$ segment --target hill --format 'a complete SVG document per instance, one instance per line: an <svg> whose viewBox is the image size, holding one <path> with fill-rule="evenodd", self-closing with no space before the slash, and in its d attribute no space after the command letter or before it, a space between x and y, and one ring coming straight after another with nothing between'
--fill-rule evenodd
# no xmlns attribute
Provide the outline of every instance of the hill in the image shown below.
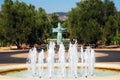
<svg viewBox="0 0 120 80"><path fill-rule="evenodd" d="M60 16L67 16L69 14L66 12L54 12Z"/></svg>

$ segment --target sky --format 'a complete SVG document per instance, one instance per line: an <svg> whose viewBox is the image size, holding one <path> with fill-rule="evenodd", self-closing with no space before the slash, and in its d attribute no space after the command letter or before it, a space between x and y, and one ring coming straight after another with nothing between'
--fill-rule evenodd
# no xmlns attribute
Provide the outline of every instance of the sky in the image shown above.
<svg viewBox="0 0 120 80"><path fill-rule="evenodd" d="M67 12L71 10L71 8L72 8L76 7L76 3L80 1L81 0L19 0L21 3L22 1L28 4L32 4L33 5L37 8L42 7L44 9L46 9L44 10L48 13L59 12ZM119 12L120 10L120 0L111 0L114 1L116 7ZM0 8L2 3L3 5L4 0L0 0ZM15 0L14 0L12 1L17 1Z"/></svg>

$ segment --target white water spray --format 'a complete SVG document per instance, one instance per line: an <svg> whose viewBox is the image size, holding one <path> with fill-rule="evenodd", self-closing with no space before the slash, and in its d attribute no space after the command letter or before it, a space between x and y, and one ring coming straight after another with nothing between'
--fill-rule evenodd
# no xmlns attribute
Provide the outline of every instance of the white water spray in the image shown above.
<svg viewBox="0 0 120 80"><path fill-rule="evenodd" d="M44 60L43 62L44 56L44 50L42 48L42 50L38 55L38 75L41 79L43 71Z"/></svg>
<svg viewBox="0 0 120 80"><path fill-rule="evenodd" d="M83 47L80 47L80 53L81 57L78 56L79 53L78 50L79 49L77 45L77 42L75 42L75 44L70 43L69 46L68 55L69 56L65 56L66 51L65 53L65 48L63 44L64 43L61 43L59 48L58 55L59 62L58 65L61 77L65 78L65 74L67 70L66 69L66 64L69 64L69 69L71 77L76 78L78 78L78 73L82 74L81 75L81 77L89 77L94 76L94 68L95 58L94 54L95 54L94 50L88 46L88 47L85 48L87 49L83 49ZM43 73L44 69L43 70L44 66L44 61L42 60L46 58L45 57L44 50L41 50L41 52L37 52L36 48L32 48L34 49L30 49L29 52L27 60L29 74L30 72L32 76L35 77L43 78L44 77ZM54 74L54 67L55 63L54 60L55 52L54 47L55 49L55 44L54 42L50 42L47 55L46 59L47 61L47 74L45 74L49 77L47 78L52 78L52 77ZM78 58L80 58L81 62L80 67L80 72L78 72ZM67 63L65 59L67 57L69 61Z"/></svg>
<svg viewBox="0 0 120 80"><path fill-rule="evenodd" d="M60 67L59 65L60 71L60 72L63 78L64 78L65 74L65 48L62 42L60 45L60 47L58 52L59 56L59 63Z"/></svg>

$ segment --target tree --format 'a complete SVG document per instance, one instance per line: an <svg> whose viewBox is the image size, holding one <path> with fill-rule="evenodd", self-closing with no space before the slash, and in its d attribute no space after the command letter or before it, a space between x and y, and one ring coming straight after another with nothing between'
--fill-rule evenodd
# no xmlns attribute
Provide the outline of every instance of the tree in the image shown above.
<svg viewBox="0 0 120 80"><path fill-rule="evenodd" d="M60 22L59 17L56 13L53 13L49 15L50 23L51 30L50 31L50 35L52 35L48 38L56 38L56 33L54 33L52 32L52 28L56 28L58 26L58 22Z"/></svg>
<svg viewBox="0 0 120 80"><path fill-rule="evenodd" d="M44 9L40 8L37 11L34 6L30 4L30 5L25 4L27 3L21 2L20 2L17 0L14 2L11 0L5 0L3 5L2 6L2 11L0 13L1 18L0 19L1 23L0 21L0 28L3 28L0 31L6 35L0 35L0 37L4 37L7 42L16 44L18 48L20 48L22 43L27 43L31 45L36 44L34 43L39 43L43 42L48 38L51 31L50 22L50 20Z"/></svg>
<svg viewBox="0 0 120 80"><path fill-rule="evenodd" d="M11 8L13 4L14 3L10 0L4 0L4 4L2 6L0 17L1 22L0 20L1 34L1 39L4 39L6 43L8 40L11 40L7 37L8 31L9 30L12 28L8 29L7 26L11 27L11 19L10 21L11 16L10 18L11 12ZM10 34L9 36L11 36Z"/></svg>
<svg viewBox="0 0 120 80"><path fill-rule="evenodd" d="M33 26L31 21L32 21L33 18L31 17L34 12L34 7L30 5L29 7L26 3L17 1L13 3L11 0L5 0L5 4L4 2L2 9L3 17L2 19L4 22L3 28L4 26L6 30L6 34L5 37L7 41L11 43L15 43L19 49L21 47L19 46L23 43L26 43L27 41L28 35L30 34L31 30L31 26Z"/></svg>
<svg viewBox="0 0 120 80"><path fill-rule="evenodd" d="M97 35L95 34L99 34L99 31L97 31L101 28L99 28L100 26L98 22L97 23L97 19L100 14L95 13L98 11L99 11L101 5L97 5L102 2L98 1L90 0L85 0L87 1L82 1L78 3L77 2L77 6L75 9L74 7L70 13L69 11L69 16L68 20L69 26L70 38L77 38L78 40L79 41L84 43L88 43L89 41L89 43L93 40L97 40L98 37L94 37ZM96 27L97 26L99 27Z"/></svg>
<svg viewBox="0 0 120 80"><path fill-rule="evenodd" d="M116 15L116 9L113 2L109 0L102 1L100 0L83 0L77 3L77 7L72 9L69 13L68 18L69 16L68 21L69 28L70 38L74 38L79 39L77 40L83 43L93 43L97 44L97 42L101 40L104 45L107 41L111 40L109 39L111 38L107 36L114 35L114 33L112 31L117 28L117 23L115 15ZM113 34L110 33L112 32Z"/></svg>
<svg viewBox="0 0 120 80"><path fill-rule="evenodd" d="M115 34L111 36L112 41L116 46L116 44L119 45L120 43L120 20L119 22L120 18L120 12L117 12L116 16L114 16L114 18L110 21L115 21L116 24L113 26L116 26L114 27L116 28L112 27L112 31L111 32ZM112 23L114 22L111 22L111 25L113 25Z"/></svg>
<svg viewBox="0 0 120 80"><path fill-rule="evenodd" d="M44 42L44 39L45 41L48 37L50 32L50 25L49 27L50 22L48 18L48 16L45 11L44 9L40 8L37 10L36 9L35 16L35 20L34 18L35 22L35 26L33 27L32 28L31 34L29 36L29 43L32 45L36 43L40 44Z"/></svg>
<svg viewBox="0 0 120 80"><path fill-rule="evenodd" d="M5 37L6 31L4 27L3 28L4 23L3 19L2 21L3 15L1 11L0 12L0 46L3 46L3 44L5 41Z"/></svg>

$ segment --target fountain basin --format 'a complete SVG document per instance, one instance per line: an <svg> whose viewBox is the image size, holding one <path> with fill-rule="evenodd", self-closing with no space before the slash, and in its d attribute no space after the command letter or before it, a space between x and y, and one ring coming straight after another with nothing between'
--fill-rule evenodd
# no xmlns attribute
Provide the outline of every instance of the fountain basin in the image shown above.
<svg viewBox="0 0 120 80"><path fill-rule="evenodd" d="M120 80L120 76L119 78L120 74L118 74L116 75L111 76L97 77L83 78L77 78L77 79L73 78L63 78L65 79L62 78L57 78L57 80L63 80L67 79L65 80L79 80L79 79L84 80ZM15 71L23 70L27 69L27 65L25 64L18 64L16 65L8 66L4 66L0 67L0 73L10 72ZM120 65L114 64L99 63L95 63L95 68L104 69L106 69L116 71L120 71ZM5 76L6 75L2 76L1 74L0 78L1 80L5 79L3 80L12 80L10 79L15 80L22 80L22 78L13 77ZM47 79L43 78L41 79L37 78L34 80L48 80L48 77ZM24 78L24 80L33 80L33 78ZM56 63L55 66L56 67L58 67L60 65ZM52 80L56 80L55 78L52 78ZM45 67L47 67L46 63L44 66ZM68 65L69 64L66 64L66 68Z"/></svg>

